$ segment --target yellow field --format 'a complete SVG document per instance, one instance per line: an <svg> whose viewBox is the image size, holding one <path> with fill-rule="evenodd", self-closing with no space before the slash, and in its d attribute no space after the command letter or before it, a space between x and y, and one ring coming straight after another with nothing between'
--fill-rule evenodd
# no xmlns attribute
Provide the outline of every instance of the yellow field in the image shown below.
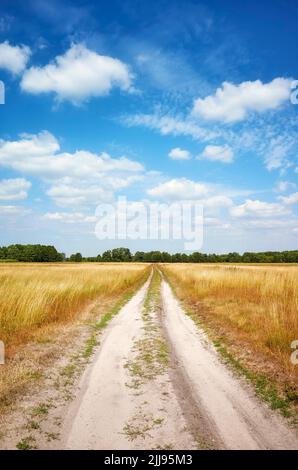
<svg viewBox="0 0 298 470"><path fill-rule="evenodd" d="M33 264L24 264L0 265L0 338L9 350L9 346L24 342L29 339L32 332L38 327L56 322L65 322L74 319L87 303L97 298L103 299L116 296L138 285L144 276L148 266L140 264L83 264L76 265L55 264L49 265Z"/></svg>
<svg viewBox="0 0 298 470"><path fill-rule="evenodd" d="M234 342L237 337L251 345L252 349L269 355L280 363L283 370L294 373L294 367L290 361L291 350L290 346L292 341L298 339L298 267L292 266L239 266L191 264L163 265L164 272L175 287L178 296L196 307L196 312L204 319L218 328L227 338L231 333Z"/></svg>

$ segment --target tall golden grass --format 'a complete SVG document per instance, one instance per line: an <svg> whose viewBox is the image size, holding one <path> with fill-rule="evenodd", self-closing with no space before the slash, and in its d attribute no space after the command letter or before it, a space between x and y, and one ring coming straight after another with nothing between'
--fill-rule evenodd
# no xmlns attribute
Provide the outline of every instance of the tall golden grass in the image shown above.
<svg viewBox="0 0 298 470"><path fill-rule="evenodd" d="M298 267L250 266L220 266L196 264L179 265L164 265L163 269L165 273L173 283L179 296L197 307L198 314L207 307L204 315L212 321L216 321L226 332L233 331L252 344L254 349L272 355L280 361L285 369L294 371L294 366L290 363L291 347L291 341L298 339Z"/></svg>
<svg viewBox="0 0 298 470"><path fill-rule="evenodd" d="M0 265L0 338L9 349L10 345L22 342L29 338L32 330L50 323L70 321L77 316L87 303L97 298L102 299L119 295L139 284L146 275L146 271L150 268L140 264L117 264L105 265L91 264L67 265L63 264L57 265L29 265L24 264Z"/></svg>

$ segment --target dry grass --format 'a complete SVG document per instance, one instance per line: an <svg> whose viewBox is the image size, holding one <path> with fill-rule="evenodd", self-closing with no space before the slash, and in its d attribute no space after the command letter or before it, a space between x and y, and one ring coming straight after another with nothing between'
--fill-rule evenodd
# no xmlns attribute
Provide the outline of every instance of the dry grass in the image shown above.
<svg viewBox="0 0 298 470"><path fill-rule="evenodd" d="M16 264L0 266L0 339L5 343L8 355L13 350L15 346L26 342L31 339L34 331L40 327L59 322L70 322L80 313L87 303L97 298L103 299L121 294L139 283L144 276L147 266L140 264L108 264L89 264L76 265L40 265Z"/></svg>
<svg viewBox="0 0 298 470"><path fill-rule="evenodd" d="M35 264L20 264L0 265L0 339L5 341L6 349L6 364L0 367L0 427L5 422L10 423L10 415L16 403L33 392L39 397L46 391L45 380L59 373L60 361L67 364L72 356L81 356L87 359L91 342L94 343L94 326L121 305L145 280L149 273L150 266L142 264L85 264L52 264L47 265ZM39 389L43 384L44 390Z"/></svg>
<svg viewBox="0 0 298 470"><path fill-rule="evenodd" d="M197 308L197 312L222 329L226 337L234 333L233 339L245 340L251 347L253 351L257 351L268 356L277 361L283 371L291 375L296 375L297 369L290 361L291 350L290 345L293 340L298 339L298 267L250 266L220 266L196 264L164 265L163 270L175 286L178 296Z"/></svg>

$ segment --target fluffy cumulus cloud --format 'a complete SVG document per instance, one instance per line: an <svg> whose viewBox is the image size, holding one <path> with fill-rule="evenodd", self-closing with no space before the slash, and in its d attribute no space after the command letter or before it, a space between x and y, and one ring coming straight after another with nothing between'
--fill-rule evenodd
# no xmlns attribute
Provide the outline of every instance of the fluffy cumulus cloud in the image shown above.
<svg viewBox="0 0 298 470"><path fill-rule="evenodd" d="M0 180L0 201L23 200L27 198L28 192L31 186L30 182L23 178L17 178L13 179L8 179Z"/></svg>
<svg viewBox="0 0 298 470"><path fill-rule="evenodd" d="M0 44L0 69L4 69L16 75L22 73L25 69L31 55L31 51L29 47L24 45L16 46L10 45L8 41L4 41L6 42Z"/></svg>
<svg viewBox="0 0 298 470"><path fill-rule="evenodd" d="M109 189L98 184L90 184L90 181L76 181L67 177L67 181L58 182L50 187L50 188L46 193L58 206L67 207L75 207L100 202L110 202L113 198L113 191L109 190Z"/></svg>
<svg viewBox="0 0 298 470"><path fill-rule="evenodd" d="M32 67L24 73L21 83L21 88L25 91L33 94L48 93L54 93L59 101L67 100L77 104L91 97L96 97L106 95L110 92L113 87L118 87L122 90L127 91L133 91L132 83L133 77L127 65L119 60L108 56L99 55L82 44L74 44L70 48L64 55L57 56L53 62L43 67Z"/></svg>
<svg viewBox="0 0 298 470"><path fill-rule="evenodd" d="M48 170L45 165L50 162L49 157L54 154L60 149L60 145L55 137L47 131L43 131L36 135L25 134L21 134L19 139L15 141L0 140L0 165L9 168L26 173L37 174L41 173L46 174ZM53 162L54 166L57 166L61 167L58 162Z"/></svg>
<svg viewBox="0 0 298 470"><path fill-rule="evenodd" d="M201 155L196 158L201 159L206 159L212 161L226 163L230 163L232 162L234 158L234 154L232 149L227 145L220 146L212 145L207 145Z"/></svg>
<svg viewBox="0 0 298 470"><path fill-rule="evenodd" d="M146 191L148 195L156 199L163 200L166 202L174 202L184 200L194 200L206 208L208 215L222 209L231 207L233 205L233 201L226 190L223 188L205 183L200 183L184 178L174 179L162 183Z"/></svg>
<svg viewBox="0 0 298 470"><path fill-rule="evenodd" d="M282 205L283 204L266 202L264 201L247 199L243 204L236 206L230 207L230 212L231 216L238 218L255 217L265 218L270 217L277 217L287 215L291 212Z"/></svg>
<svg viewBox="0 0 298 470"><path fill-rule="evenodd" d="M279 197L280 201L286 205L291 205L298 204L298 192L294 192L296 193L293 193L288 196L281 196Z"/></svg>
<svg viewBox="0 0 298 470"><path fill-rule="evenodd" d="M101 202L111 202L114 198L115 192L126 188L133 183L141 179L141 175L125 176L119 177L111 175L105 174L104 181L102 181L103 177L98 179L92 177L80 180L73 178L66 177L56 182L48 189L46 193L58 206L67 207L85 206L89 204L95 204Z"/></svg>
<svg viewBox="0 0 298 470"><path fill-rule="evenodd" d="M244 120L250 112L262 112L275 109L282 105L285 101L289 100L291 89L291 80L283 78L277 78L268 83L262 83L260 80L243 82L238 85L228 82L224 82L221 87L217 89L214 95L210 95L204 98L200 98L195 100L192 112L193 116L205 119L211 121L220 121L226 123L231 123Z"/></svg>
<svg viewBox="0 0 298 470"><path fill-rule="evenodd" d="M96 154L84 150L80 150L73 153L57 153L60 149L60 145L57 139L49 132L44 131L36 135L21 134L19 141L10 141L0 140L0 165L19 171L30 174L45 176L49 179L68 176L82 179L85 177L102 177L106 172L110 172L115 170L127 172L138 172L143 170L142 164L124 157L115 160L106 153Z"/></svg>
<svg viewBox="0 0 298 470"><path fill-rule="evenodd" d="M184 150L178 147L172 149L171 150L168 155L171 159L176 160L189 160L191 157L191 155L189 151L188 150Z"/></svg>
<svg viewBox="0 0 298 470"><path fill-rule="evenodd" d="M25 174L39 177L48 185L47 194L57 203L62 206L71 206L93 204L112 199L115 191L125 188L142 177L143 167L139 162L131 160L126 157L113 158L106 153L96 154L82 149L72 153L61 152L58 140L46 130L36 135L21 135L19 140L13 141L0 140L0 166Z"/></svg>
<svg viewBox="0 0 298 470"><path fill-rule="evenodd" d="M185 200L202 198L207 192L207 187L203 184L194 182L185 178L179 179L173 179L166 182L162 183L155 187L148 190L147 194L152 197L157 198L172 200Z"/></svg>

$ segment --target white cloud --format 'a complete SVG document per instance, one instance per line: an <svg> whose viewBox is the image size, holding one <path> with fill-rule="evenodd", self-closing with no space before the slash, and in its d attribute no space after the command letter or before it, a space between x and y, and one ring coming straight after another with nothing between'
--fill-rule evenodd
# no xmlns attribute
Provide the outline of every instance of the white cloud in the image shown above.
<svg viewBox="0 0 298 470"><path fill-rule="evenodd" d="M123 117L122 122L128 126L143 126L156 131L160 132L161 135L178 135L189 136L196 140L207 141L220 136L220 133L215 131L198 126L192 119L186 118L182 118L164 115L160 115L158 112L154 114L139 114Z"/></svg>
<svg viewBox="0 0 298 470"><path fill-rule="evenodd" d="M295 188L297 186L293 183L288 181L281 181L276 184L275 191L280 192L285 192L291 188Z"/></svg>
<svg viewBox="0 0 298 470"><path fill-rule="evenodd" d="M59 206L68 207L84 206L90 204L95 204L101 202L110 202L113 200L115 191L119 191L127 187L142 177L138 175L133 176L119 177L106 174L102 177L98 179L88 178L80 180L75 178L65 177L53 184L45 193Z"/></svg>
<svg viewBox="0 0 298 470"><path fill-rule="evenodd" d="M238 218L253 217L258 217L262 218L271 217L277 217L289 214L290 212L282 205L278 203L270 203L262 201L248 199L243 204L236 206L230 208L230 212L231 216Z"/></svg>
<svg viewBox="0 0 298 470"><path fill-rule="evenodd" d="M21 206L7 205L0 205L0 216L3 217L15 217L24 216L30 213L31 212L30 209L25 208Z"/></svg>
<svg viewBox="0 0 298 470"><path fill-rule="evenodd" d="M222 209L224 209L232 206L233 202L226 189L206 183L200 183L184 178L174 179L162 183L148 190L147 193L149 196L169 202L185 200L195 200L197 203L202 205L206 211L205 215L215 214Z"/></svg>
<svg viewBox="0 0 298 470"><path fill-rule="evenodd" d="M267 148L266 152L265 161L266 166L269 171L278 169L282 167L286 168L289 164L287 158L292 146L293 146L293 142L289 139L282 136L278 136L271 139L267 144Z"/></svg>
<svg viewBox="0 0 298 470"><path fill-rule="evenodd" d="M262 83L260 80L243 82L238 85L228 82L224 82L221 87L217 89L214 95L210 95L202 99L200 98L195 100L192 115L208 120L215 120L230 123L240 121L246 118L249 112L263 112L269 110L276 109L289 99L291 87L291 80L283 78L277 78L268 83Z"/></svg>
<svg viewBox="0 0 298 470"><path fill-rule="evenodd" d="M80 206L92 203L96 203L104 201L107 202L113 200L113 191L106 188L107 187L94 184L90 184L90 182L86 181L81 182L68 180L67 182L58 183L52 186L46 193L49 196L54 200L57 205L65 207L73 207Z"/></svg>
<svg viewBox="0 0 298 470"><path fill-rule="evenodd" d="M279 196L279 200L286 205L298 204L298 192L295 192L286 197L287 196Z"/></svg>
<svg viewBox="0 0 298 470"><path fill-rule="evenodd" d="M36 135L21 134L19 140L15 141L10 141L0 140L0 165L19 171L26 172L32 174L46 174L47 170L46 165L50 162L48 158L60 149L60 145L55 137L47 131L43 131ZM53 162L54 165L60 167L57 162Z"/></svg>
<svg viewBox="0 0 298 470"><path fill-rule="evenodd" d="M189 160L191 157L191 155L189 151L188 150L184 150L178 147L176 147L171 150L168 155L169 155L170 158L174 160Z"/></svg>
<svg viewBox="0 0 298 470"><path fill-rule="evenodd" d="M31 51L29 47L24 45L14 46L10 45L8 41L4 41L6 42L0 44L0 69L4 69L16 75L22 73L26 67L26 66L31 54Z"/></svg>
<svg viewBox="0 0 298 470"><path fill-rule="evenodd" d="M218 161L224 163L230 163L232 162L234 157L233 150L227 145L220 146L212 145L208 145L197 159L206 159L212 161Z"/></svg>
<svg viewBox="0 0 298 470"><path fill-rule="evenodd" d="M8 141L0 140L0 165L21 173L40 177L46 184L51 186L47 189L47 195L60 205L67 205L94 204L112 199L114 191L123 189L141 178L144 168L139 162L131 160L126 157L113 158L106 153L97 154L82 150L78 150L73 153L61 153L59 143L55 137L46 130L36 135L22 135L18 141Z"/></svg>
<svg viewBox="0 0 298 470"><path fill-rule="evenodd" d="M118 87L123 90L128 92L133 90L132 85L133 77L127 65L117 59L107 56L100 55L95 52L90 50L82 44L74 44L70 48L64 55L57 56L53 62L43 67L32 67L24 73L21 83L21 88L25 91L34 94L47 93L54 92L59 101L68 100L75 104L78 104L91 97L96 97L106 95L110 92L113 87Z"/></svg>
<svg viewBox="0 0 298 470"><path fill-rule="evenodd" d="M182 199L186 200L202 198L207 192L207 187L203 184L194 182L185 178L179 179L173 179L166 182L162 183L155 187L151 189L147 190L147 194L152 197L166 199L180 200Z"/></svg>
<svg viewBox="0 0 298 470"><path fill-rule="evenodd" d="M0 180L0 201L17 200L22 200L27 198L27 193L31 186L30 182L23 178L16 178L14 179L8 179Z"/></svg>
<svg viewBox="0 0 298 470"><path fill-rule="evenodd" d="M65 212L49 212L45 214L44 214L42 218L46 220L56 221L64 223L71 223L69 224L78 223L95 223L97 219L93 216L88 215L78 212L71 213Z"/></svg>
<svg viewBox="0 0 298 470"><path fill-rule="evenodd" d="M129 172L139 172L143 170L142 164L124 157L114 159L106 153L97 154L82 150L75 151L74 153L57 153L60 148L59 143L55 137L46 130L36 135L31 135L23 134L19 140L15 141L8 141L0 140L0 165L19 171L30 174L43 176L49 179L67 176L82 179L86 177L102 177L104 173L116 171Z"/></svg>
<svg viewBox="0 0 298 470"><path fill-rule="evenodd" d="M231 224L226 222L226 220L222 220L218 218L214 217L204 217L204 227L208 228L209 230L212 229L216 229L216 233L219 230L227 230L231 228Z"/></svg>
<svg viewBox="0 0 298 470"><path fill-rule="evenodd" d="M215 142L223 142L233 149L234 153L241 157L245 154L251 153L252 155L262 157L268 170L280 169L284 171L291 166L296 157L297 141L297 133L296 131L297 123L295 119L291 119L283 113L275 114L274 119L270 115L268 122L263 118L258 122L258 126L253 125L250 121L242 123L240 128L234 129L221 125L208 122L198 124L194 117L181 115L175 116L163 113L158 108L157 111L151 114L138 114L130 116L122 117L121 121L124 125L133 126L142 126L156 131L163 135L184 136L188 136L195 140L212 144ZM298 172L298 168L294 171Z"/></svg>
<svg viewBox="0 0 298 470"><path fill-rule="evenodd" d="M232 199L230 197L223 195L216 195L203 199L202 199L201 203L207 208L213 208L230 207L233 203Z"/></svg>
<svg viewBox="0 0 298 470"><path fill-rule="evenodd" d="M262 220L258 219L254 220L247 220L244 222L244 226L247 230L247 228L254 229L274 229L278 230L279 229L283 231L286 229L293 229L295 232L295 228L292 227L296 227L298 223L298 219L289 219L287 218L283 220L274 219L270 219Z"/></svg>

